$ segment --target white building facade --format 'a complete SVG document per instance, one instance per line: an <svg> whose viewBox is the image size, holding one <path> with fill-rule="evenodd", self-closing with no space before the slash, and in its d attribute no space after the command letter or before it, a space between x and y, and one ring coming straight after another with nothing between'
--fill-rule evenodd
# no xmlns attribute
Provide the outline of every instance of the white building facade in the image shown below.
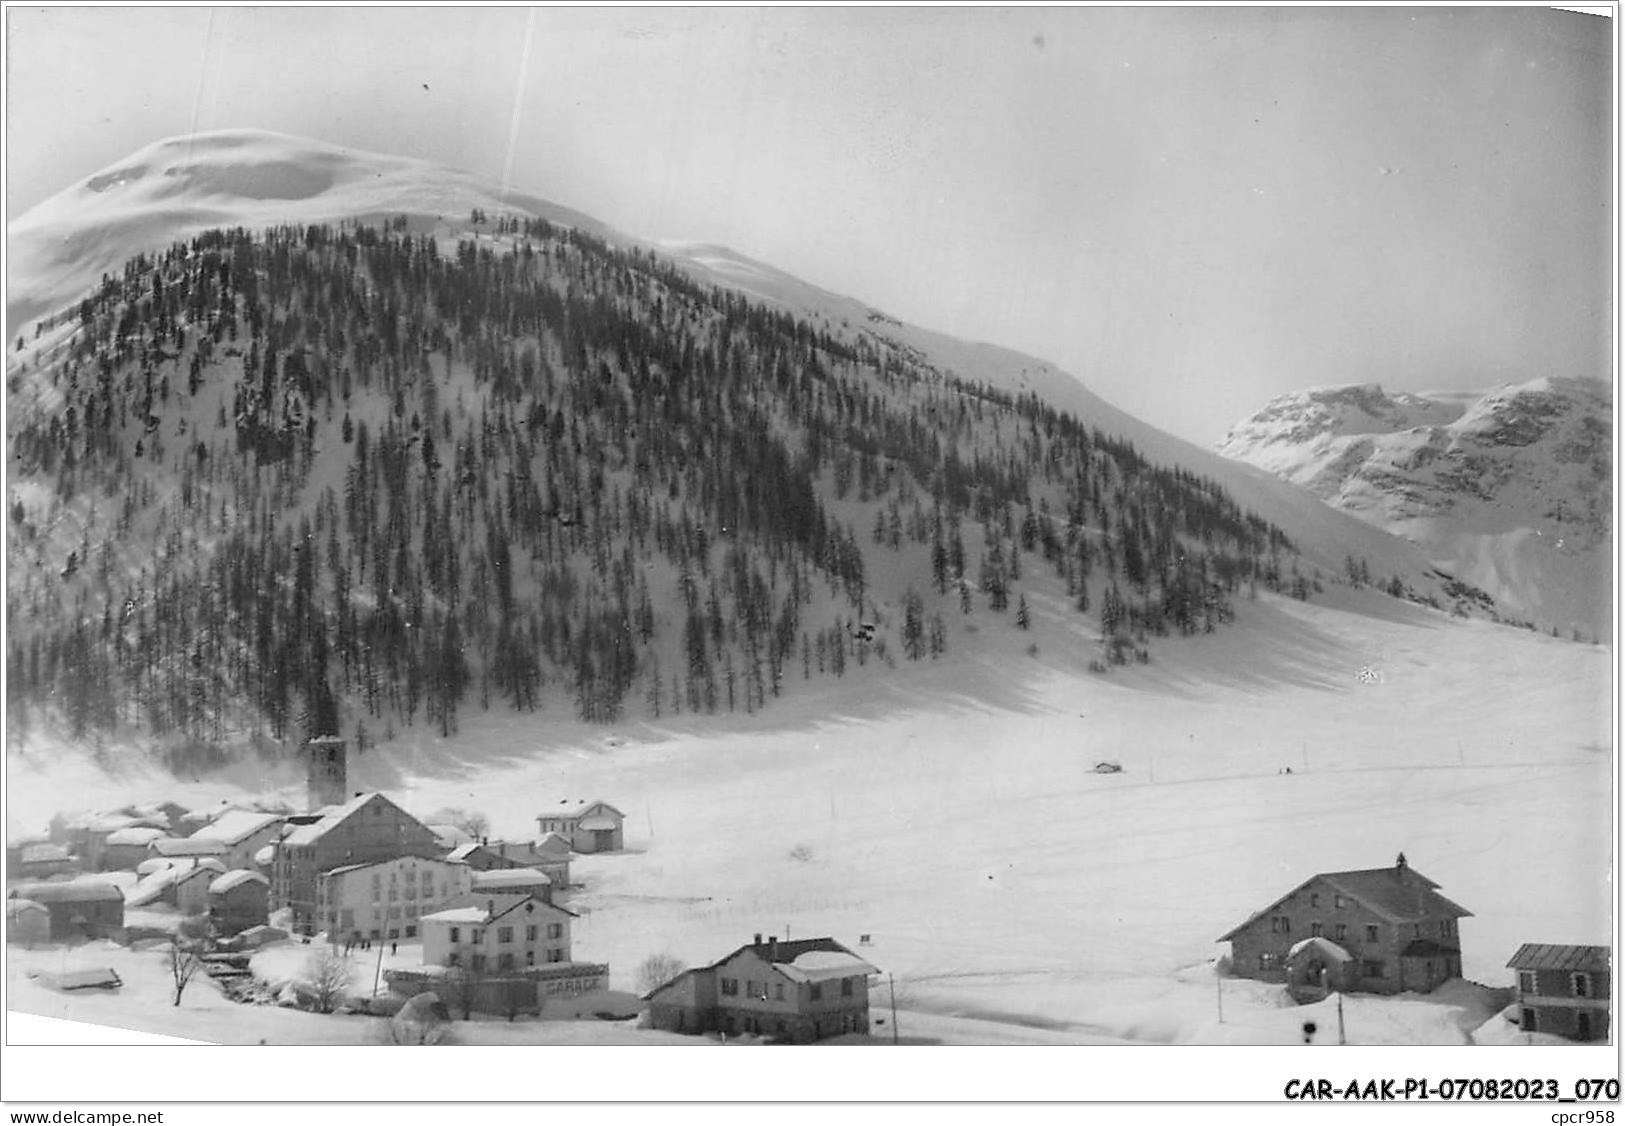
<svg viewBox="0 0 1625 1126"><path fill-rule="evenodd" d="M469 895L473 873L467 865L442 859L407 856L340 867L317 876L317 924L334 944L364 940L412 940L420 937L421 918Z"/></svg>
<svg viewBox="0 0 1625 1126"><path fill-rule="evenodd" d="M493 895L476 897L423 918L423 964L465 968L475 973L504 973L571 961L571 923L574 913L532 895L512 896Z"/></svg>

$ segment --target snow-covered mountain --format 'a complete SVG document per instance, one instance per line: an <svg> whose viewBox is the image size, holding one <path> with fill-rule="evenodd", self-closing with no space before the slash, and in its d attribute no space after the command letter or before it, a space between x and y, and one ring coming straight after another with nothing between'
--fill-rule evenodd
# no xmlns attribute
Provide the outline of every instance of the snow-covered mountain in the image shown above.
<svg viewBox="0 0 1625 1126"><path fill-rule="evenodd" d="M1335 507L1418 544L1441 568L1494 596L1504 614L1547 627L1607 638L1612 615L1609 581L1612 549L1612 394L1605 382L1582 378L1545 377L1480 393L1389 393L1373 384L1311 389L1280 396L1234 428L1218 445L1219 452L1291 480Z"/></svg>
<svg viewBox="0 0 1625 1126"><path fill-rule="evenodd" d="M1132 445L1145 457L1216 481L1242 506L1284 530L1307 562L1339 574L1347 557L1364 559L1374 580L1400 579L1406 588L1441 605L1460 604L1416 548L1343 513L1326 508L1287 483L1143 424L1095 396L1077 376L1017 352L901 323L858 300L829 292L729 250L709 244L663 243L621 234L589 216L532 196L500 189L468 174L422 161L366 152L260 130L230 130L157 141L31 209L8 225L8 319L10 338L25 335L31 321L63 310L137 254L153 252L209 228L307 224L408 215L458 237L480 233L467 222L472 210L539 218L663 256L700 280L821 322L839 337L862 337L903 351L946 374L1020 394L1031 394Z"/></svg>

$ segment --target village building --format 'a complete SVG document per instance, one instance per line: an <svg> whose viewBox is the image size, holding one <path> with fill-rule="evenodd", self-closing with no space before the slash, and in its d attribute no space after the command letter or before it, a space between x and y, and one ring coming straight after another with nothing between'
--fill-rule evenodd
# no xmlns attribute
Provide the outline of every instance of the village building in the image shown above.
<svg viewBox="0 0 1625 1126"><path fill-rule="evenodd" d="M188 915L202 914L208 910L208 889L213 879L226 873L224 863L215 856L159 859L165 866L155 868L141 878L126 894L127 907L135 908L160 903L167 904Z"/></svg>
<svg viewBox="0 0 1625 1126"><path fill-rule="evenodd" d="M786 1041L805 1042L851 1033L868 1032L869 978L880 971L829 937L781 941L756 935L754 941L710 965L686 971L645 996L649 1026L670 1031L695 1033L717 1031L726 1035L753 1034Z"/></svg>
<svg viewBox="0 0 1625 1126"><path fill-rule="evenodd" d="M496 852L502 859L524 867L537 869L549 877L555 892L562 892L570 887L570 865L572 850L570 842L559 833L544 833L539 840L522 842L498 841L489 842L488 847Z"/></svg>
<svg viewBox="0 0 1625 1126"><path fill-rule="evenodd" d="M229 870L250 868L258 851L279 839L285 818L281 815L257 811L234 809L222 813L215 819L193 833L189 840L217 842L225 847L219 855Z"/></svg>
<svg viewBox="0 0 1625 1126"><path fill-rule="evenodd" d="M253 927L267 924L269 916L269 880L259 873L243 869L235 869L214 877L208 886L208 912L212 931L218 936L230 936Z"/></svg>
<svg viewBox="0 0 1625 1126"><path fill-rule="evenodd" d="M104 870L104 851L108 837L114 833L127 828L148 827L163 830L168 827L158 818L133 816L121 813L91 815L69 821L67 829L67 846L79 859L81 866L87 870L96 871Z"/></svg>
<svg viewBox="0 0 1625 1126"><path fill-rule="evenodd" d="M1530 943L1523 944L1506 965L1516 972L1515 988L1522 1030L1552 1034L1578 1041L1608 1040L1611 1031L1611 949L1606 946L1569 945Z"/></svg>
<svg viewBox="0 0 1625 1126"><path fill-rule="evenodd" d="M474 974L501 973L571 961L571 921L576 917L573 912L530 895L467 896L440 911L422 916L423 964L465 968Z"/></svg>
<svg viewBox="0 0 1625 1126"><path fill-rule="evenodd" d="M34 900L14 898L6 902L6 941L26 946L34 946L49 943L51 936L51 917L49 909Z"/></svg>
<svg viewBox="0 0 1625 1126"><path fill-rule="evenodd" d="M616 851L624 847L623 826L625 814L604 801L593 801L572 807L563 802L558 809L537 816L538 829L543 834L556 833L568 841L574 851L581 853Z"/></svg>
<svg viewBox="0 0 1625 1126"><path fill-rule="evenodd" d="M570 844L557 834L546 834L540 840L524 842L488 841L469 842L452 849L446 854L447 859L466 864L475 871L524 867L538 870L547 876L553 892L562 892L570 888Z"/></svg>
<svg viewBox="0 0 1625 1126"><path fill-rule="evenodd" d="M548 903L553 903L553 883L547 875L534 868L517 867L513 868L496 868L473 874L471 893L477 896L487 894L518 895L532 895Z"/></svg>
<svg viewBox="0 0 1625 1126"><path fill-rule="evenodd" d="M81 937L96 938L120 938L124 922L125 897L118 887L104 880L91 877L83 877L73 880L21 884L11 890L9 898L32 901L44 907L49 915L49 937L53 942Z"/></svg>
<svg viewBox="0 0 1625 1126"><path fill-rule="evenodd" d="M473 871L465 865L431 857L402 856L338 867L317 876L317 924L331 943L359 942L365 939L386 941L419 938L420 919L449 902L458 902L470 893Z"/></svg>
<svg viewBox="0 0 1625 1126"><path fill-rule="evenodd" d="M135 826L118 830L109 834L103 843L101 852L100 869L105 871L118 870L132 870L151 855L150 848L153 841L167 837L166 831L148 826Z"/></svg>
<svg viewBox="0 0 1625 1126"><path fill-rule="evenodd" d="M80 869L80 862L71 855L64 845L48 842L24 844L17 849L16 861L8 861L7 871L12 879L40 880L49 879L60 875L77 873Z"/></svg>
<svg viewBox="0 0 1625 1126"><path fill-rule="evenodd" d="M1458 920L1473 914L1439 894L1437 883L1412 870L1401 853L1392 867L1316 874L1218 939L1232 944L1231 971L1235 976L1288 984L1296 1000L1315 1000L1333 991L1390 994L1406 991L1427 992L1462 973Z"/></svg>
<svg viewBox="0 0 1625 1126"><path fill-rule="evenodd" d="M294 932L311 936L324 927L318 901L318 881L320 874L351 865L408 856L437 859L441 857L432 831L379 792L360 793L344 804L330 807L309 824L298 824L276 843L272 869L272 906L291 908Z"/></svg>

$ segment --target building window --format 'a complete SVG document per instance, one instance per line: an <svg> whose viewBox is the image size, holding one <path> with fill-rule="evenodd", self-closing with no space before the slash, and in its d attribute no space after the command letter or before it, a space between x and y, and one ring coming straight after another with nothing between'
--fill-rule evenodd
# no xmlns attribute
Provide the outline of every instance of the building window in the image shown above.
<svg viewBox="0 0 1625 1126"><path fill-rule="evenodd" d="M1521 1024L1522 1030L1529 1032L1538 1031L1537 1010L1531 1007L1526 1006L1521 1009L1522 1020Z"/></svg>
<svg viewBox="0 0 1625 1126"><path fill-rule="evenodd" d="M1363 962L1364 976L1379 979L1383 978L1385 967L1383 961L1367 960Z"/></svg>
<svg viewBox="0 0 1625 1126"><path fill-rule="evenodd" d="M1319 937L1323 935L1323 924L1317 920L1311 923L1311 937Z"/></svg>
<svg viewBox="0 0 1625 1126"><path fill-rule="evenodd" d="M482 954L474 954L471 959L471 968L476 974L484 971L486 967L486 956Z"/></svg>
<svg viewBox="0 0 1625 1126"><path fill-rule="evenodd" d="M745 988L746 996L754 999L757 995L756 984L753 980L747 980Z"/></svg>
<svg viewBox="0 0 1625 1126"><path fill-rule="evenodd" d="M539 927L531 925L526 927L526 942L533 942L537 940Z"/></svg>
<svg viewBox="0 0 1625 1126"><path fill-rule="evenodd" d="M1367 925L1365 929L1366 931L1366 941L1369 943L1375 943L1379 942L1379 929L1377 925Z"/></svg>
<svg viewBox="0 0 1625 1126"><path fill-rule="evenodd" d="M814 983L809 986L809 999L812 1001L821 1001L822 991L820 983Z"/></svg>
<svg viewBox="0 0 1625 1126"><path fill-rule="evenodd" d="M1311 907L1318 907L1320 904L1320 898L1318 893L1310 893L1310 903Z"/></svg>
<svg viewBox="0 0 1625 1126"><path fill-rule="evenodd" d="M460 965L460 955L456 952L452 952L447 955L447 965L453 967Z"/></svg>
<svg viewBox="0 0 1625 1126"><path fill-rule="evenodd" d="M1571 983L1573 996L1582 998L1591 997L1591 981L1589 973L1577 972L1571 975Z"/></svg>
<svg viewBox="0 0 1625 1126"><path fill-rule="evenodd" d="M405 928L405 937L410 938L417 937L417 925L407 925Z"/></svg>
<svg viewBox="0 0 1625 1126"><path fill-rule="evenodd" d="M461 941L461 933L459 927L454 926L449 929L449 940L453 943L457 943Z"/></svg>
<svg viewBox="0 0 1625 1126"><path fill-rule="evenodd" d="M564 959L564 950L557 948L548 950L548 961L553 963L562 962Z"/></svg>
<svg viewBox="0 0 1625 1126"><path fill-rule="evenodd" d="M720 981L720 991L722 995L731 996L736 996L738 993L738 980L730 978L722 978Z"/></svg>
<svg viewBox="0 0 1625 1126"><path fill-rule="evenodd" d="M1347 924L1341 923L1335 924L1334 935L1335 939L1340 942L1345 940L1347 936Z"/></svg>
<svg viewBox="0 0 1625 1126"><path fill-rule="evenodd" d="M1290 919L1286 916L1274 916L1271 921L1272 925L1272 933L1285 934L1290 934Z"/></svg>
<svg viewBox="0 0 1625 1126"><path fill-rule="evenodd" d="M1520 971L1519 976L1519 987L1521 992L1530 995L1538 995L1537 976L1533 971Z"/></svg>
<svg viewBox="0 0 1625 1126"><path fill-rule="evenodd" d="M498 927L498 943L511 943L513 939L513 928L509 926Z"/></svg>
<svg viewBox="0 0 1625 1126"><path fill-rule="evenodd" d="M526 950L526 962L527 966L534 966L535 962L535 954L534 950Z"/></svg>
<svg viewBox="0 0 1625 1126"><path fill-rule="evenodd" d="M509 970L513 968L513 957L511 953L506 953L499 956L498 965L498 970Z"/></svg>
<svg viewBox="0 0 1625 1126"><path fill-rule="evenodd" d="M775 983L775 1001L785 1001L784 985L781 983Z"/></svg>
<svg viewBox="0 0 1625 1126"><path fill-rule="evenodd" d="M563 925L559 923L548 924L547 931L547 937L550 939L557 939L562 937L563 931Z"/></svg>
<svg viewBox="0 0 1625 1126"><path fill-rule="evenodd" d="M477 945L483 944L484 938L484 932L480 929L476 928L471 930L471 936L470 941Z"/></svg>
<svg viewBox="0 0 1625 1126"><path fill-rule="evenodd" d="M841 982L841 995L844 997L851 997L853 994L853 978L843 978Z"/></svg>
<svg viewBox="0 0 1625 1126"><path fill-rule="evenodd" d="M1340 910L1345 908L1345 900L1343 896L1339 894L1334 896L1334 907Z"/></svg>
<svg viewBox="0 0 1625 1126"><path fill-rule="evenodd" d="M1259 956L1259 963L1258 967L1261 972L1270 972L1276 969L1279 960L1278 955L1271 953L1261 953Z"/></svg>

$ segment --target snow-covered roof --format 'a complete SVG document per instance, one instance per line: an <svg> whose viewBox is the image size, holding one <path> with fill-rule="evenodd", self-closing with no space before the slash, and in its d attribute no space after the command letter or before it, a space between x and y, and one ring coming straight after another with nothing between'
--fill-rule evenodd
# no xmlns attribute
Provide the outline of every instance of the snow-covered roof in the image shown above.
<svg viewBox="0 0 1625 1126"><path fill-rule="evenodd" d="M262 812L233 809L223 813L216 819L197 831L192 839L207 839L221 841L229 845L236 845L282 820L278 815Z"/></svg>
<svg viewBox="0 0 1625 1126"><path fill-rule="evenodd" d="M1311 950L1315 953L1339 962L1353 961L1352 955L1340 946L1323 936L1313 936L1296 942L1288 951L1287 960L1291 961L1297 958L1300 954Z"/></svg>
<svg viewBox="0 0 1625 1126"><path fill-rule="evenodd" d="M14 918L28 911L48 912L48 908L33 899L15 898L7 901L6 908L6 914L8 918Z"/></svg>
<svg viewBox="0 0 1625 1126"><path fill-rule="evenodd" d="M799 955L790 962L776 964L775 968L791 980L799 982L819 982L853 976L865 976L879 972L875 967L850 953L824 950L813 950Z"/></svg>
<svg viewBox="0 0 1625 1126"><path fill-rule="evenodd" d="M473 877L473 886L476 891L495 890L506 887L527 887L543 885L551 885L552 881L546 874L534 868L521 867L508 869L493 869L488 871L475 873Z"/></svg>
<svg viewBox="0 0 1625 1126"><path fill-rule="evenodd" d="M269 867L274 861L275 846L271 844L267 844L255 852L254 859L255 863L263 867Z"/></svg>
<svg viewBox="0 0 1625 1126"><path fill-rule="evenodd" d="M107 845L126 845L145 846L154 840L167 836L165 831L154 827L132 826L110 833L105 841Z"/></svg>
<svg viewBox="0 0 1625 1126"><path fill-rule="evenodd" d="M446 824L430 824L425 826L434 834L439 845L449 849L461 846L472 841L471 835L464 830L454 825Z"/></svg>
<svg viewBox="0 0 1625 1126"><path fill-rule="evenodd" d="M116 813L95 815L84 826L88 831L109 833L130 827L150 823L151 819Z"/></svg>
<svg viewBox="0 0 1625 1126"><path fill-rule="evenodd" d="M463 861L477 850L482 847L478 842L469 842L451 849L448 853L446 859L452 861Z"/></svg>
<svg viewBox="0 0 1625 1126"><path fill-rule="evenodd" d="M254 882L264 885L269 886L269 882L263 875L244 869L235 869L215 878L210 884L209 889L210 894L223 894L245 883Z"/></svg>
<svg viewBox="0 0 1625 1126"><path fill-rule="evenodd" d="M71 858L67 849L63 846L47 842L27 845L19 851L19 864L35 864L65 861Z"/></svg>
<svg viewBox="0 0 1625 1126"><path fill-rule="evenodd" d="M485 924L491 916L485 908L469 906L448 909L421 916L421 922L440 922L464 924Z"/></svg>
<svg viewBox="0 0 1625 1126"><path fill-rule="evenodd" d="M612 830L618 827L619 823L617 818L601 814L596 814L583 818L579 823L580 828L587 831Z"/></svg>
<svg viewBox="0 0 1625 1126"><path fill-rule="evenodd" d="M74 880L19 884L12 890L12 897L19 899L26 899L45 904L63 902L122 901L124 897L119 888L106 880L95 878L82 878Z"/></svg>
<svg viewBox="0 0 1625 1126"><path fill-rule="evenodd" d="M618 818L624 818L624 813L600 799L572 804L567 799L560 802L557 808L544 810L537 815L538 819L554 818L579 819L594 810L604 810Z"/></svg>
<svg viewBox="0 0 1625 1126"><path fill-rule="evenodd" d="M298 826L284 838L289 845L302 846L314 844L326 834L364 806L374 798L381 796L376 792L362 792L341 805L324 807L318 820L312 823Z"/></svg>
<svg viewBox="0 0 1625 1126"><path fill-rule="evenodd" d="M159 837L151 841L149 847L156 855L164 857L188 857L218 855L226 851L229 846L221 841L204 837L176 838Z"/></svg>

